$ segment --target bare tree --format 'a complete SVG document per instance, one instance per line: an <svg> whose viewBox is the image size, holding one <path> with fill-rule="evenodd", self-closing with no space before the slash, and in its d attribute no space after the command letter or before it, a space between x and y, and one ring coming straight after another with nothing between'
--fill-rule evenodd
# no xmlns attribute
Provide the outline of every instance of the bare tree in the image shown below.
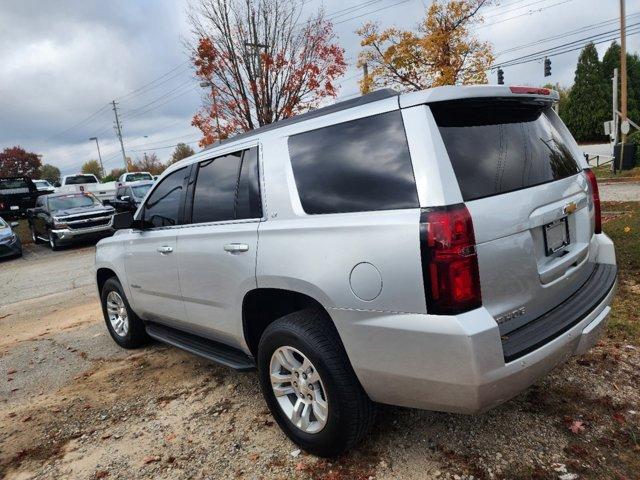
<svg viewBox="0 0 640 480"><path fill-rule="evenodd" d="M204 108L195 115L192 123L203 132L202 145L288 117L317 106L323 98L336 96L335 80L345 72L344 50L336 43L331 23L326 20L321 10L306 20L302 18L302 2L289 0L199 0L190 7L189 19L194 37L190 46L196 74L202 81L209 83L210 89Z"/></svg>

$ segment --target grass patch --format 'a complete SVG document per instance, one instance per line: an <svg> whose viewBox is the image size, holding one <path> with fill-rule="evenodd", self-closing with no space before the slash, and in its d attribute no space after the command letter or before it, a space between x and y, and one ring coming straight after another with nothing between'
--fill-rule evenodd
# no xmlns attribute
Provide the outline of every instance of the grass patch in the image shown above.
<svg viewBox="0 0 640 480"><path fill-rule="evenodd" d="M596 167L592 167L592 170L595 174L597 179L633 178L640 178L640 165L630 170L617 171L615 176L611 170L611 164L607 164Z"/></svg>
<svg viewBox="0 0 640 480"><path fill-rule="evenodd" d="M602 207L604 232L611 237L615 245L617 262L619 270L618 291L614 300L607 334L610 338L640 345L640 321L639 317L640 295L640 202L603 202Z"/></svg>

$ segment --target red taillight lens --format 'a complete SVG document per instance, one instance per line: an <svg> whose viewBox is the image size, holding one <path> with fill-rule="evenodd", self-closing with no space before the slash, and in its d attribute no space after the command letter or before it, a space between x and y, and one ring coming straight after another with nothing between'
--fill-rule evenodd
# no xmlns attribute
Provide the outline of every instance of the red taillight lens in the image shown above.
<svg viewBox="0 0 640 480"><path fill-rule="evenodd" d="M594 206L595 214L595 227L594 231L597 235L602 232L601 221L601 204L600 200L598 187L597 182L595 175L591 169L587 168L584 171L587 176L590 186L591 193Z"/></svg>
<svg viewBox="0 0 640 480"><path fill-rule="evenodd" d="M423 276L428 309L428 313L437 314L456 314L477 308L482 305L479 274L472 219L465 205L460 204L451 206L432 208L423 210L421 218L421 247Z"/></svg>

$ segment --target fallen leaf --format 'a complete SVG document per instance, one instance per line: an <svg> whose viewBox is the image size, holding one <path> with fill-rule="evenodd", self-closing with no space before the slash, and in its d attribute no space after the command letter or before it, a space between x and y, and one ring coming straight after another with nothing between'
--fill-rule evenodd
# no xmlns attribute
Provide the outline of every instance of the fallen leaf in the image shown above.
<svg viewBox="0 0 640 480"><path fill-rule="evenodd" d="M632 229L628 226L627 225L624 229L625 234L626 233L629 233L631 230Z"/></svg>
<svg viewBox="0 0 640 480"><path fill-rule="evenodd" d="M623 425L626 423L626 419L624 415L621 413L616 413L612 415L613 419L621 425Z"/></svg>
<svg viewBox="0 0 640 480"><path fill-rule="evenodd" d="M32 418L33 417L29 415L29 416L24 417L22 420L22 422L26 422L31 420Z"/></svg>
<svg viewBox="0 0 640 480"><path fill-rule="evenodd" d="M174 440L176 438L176 434L172 433L170 434L169 434L164 437L165 441L169 442Z"/></svg>
<svg viewBox="0 0 640 480"><path fill-rule="evenodd" d="M97 479L101 479L106 477L109 476L109 472L105 470L100 470L95 473L95 478Z"/></svg>
<svg viewBox="0 0 640 480"><path fill-rule="evenodd" d="M569 427L569 428L574 434L578 434L584 431L585 430L584 423L583 421L578 420L574 420Z"/></svg>
<svg viewBox="0 0 640 480"><path fill-rule="evenodd" d="M257 462L260 457L260 455L256 453L250 453L248 456L251 461L255 463L256 462Z"/></svg>
<svg viewBox="0 0 640 480"><path fill-rule="evenodd" d="M160 457L158 456L147 456L143 459L143 463L146 464L148 464L158 462L160 461Z"/></svg>
<svg viewBox="0 0 640 480"><path fill-rule="evenodd" d="M111 436L111 434L103 434L101 437L102 440L105 440L110 438Z"/></svg>
<svg viewBox="0 0 640 480"><path fill-rule="evenodd" d="M15 369L11 369L7 371L7 374L10 375L17 373L17 370Z"/></svg>

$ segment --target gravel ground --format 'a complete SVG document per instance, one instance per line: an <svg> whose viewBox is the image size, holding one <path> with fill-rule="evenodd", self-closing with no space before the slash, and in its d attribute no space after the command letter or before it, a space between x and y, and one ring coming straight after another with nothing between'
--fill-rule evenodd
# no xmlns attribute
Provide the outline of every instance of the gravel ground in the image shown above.
<svg viewBox="0 0 640 480"><path fill-rule="evenodd" d="M13 301L0 307L0 478L157 479L284 479L289 478L342 480L451 478L554 478L565 480L580 478L638 478L640 463L640 352L637 347L605 340L586 356L572 360L513 400L480 416L465 416L381 406L374 431L355 451L329 462L300 452L279 430L262 401L255 373L241 374L158 343L133 352L119 349L106 333L88 267L93 253L91 247L57 253L27 254L24 259L0 264L0 299ZM56 268L69 268L64 275L56 276ZM46 277L52 278L55 286L48 286Z"/></svg>

